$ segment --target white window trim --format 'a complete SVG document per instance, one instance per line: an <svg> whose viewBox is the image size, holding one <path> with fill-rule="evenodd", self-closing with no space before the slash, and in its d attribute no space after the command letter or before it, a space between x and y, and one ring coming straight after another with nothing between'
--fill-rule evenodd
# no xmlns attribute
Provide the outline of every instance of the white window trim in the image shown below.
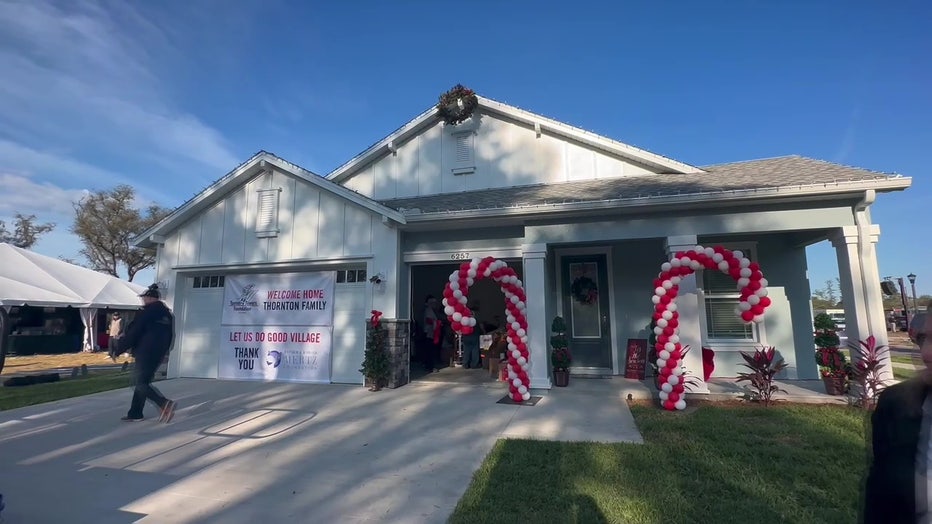
<svg viewBox="0 0 932 524"><path fill-rule="evenodd" d="M702 269L695 273L699 300L699 313L702 320L700 324L703 346L714 350L735 351L749 350L760 345L767 345L766 329L763 322L751 325L752 339L718 339L710 338L706 302L706 298L733 298L736 307L741 294L736 289L734 293L721 293L709 294L705 291L702 271L707 271ZM719 244L732 251L739 250L746 255L750 253L751 262L758 262L758 242L737 242Z"/></svg>

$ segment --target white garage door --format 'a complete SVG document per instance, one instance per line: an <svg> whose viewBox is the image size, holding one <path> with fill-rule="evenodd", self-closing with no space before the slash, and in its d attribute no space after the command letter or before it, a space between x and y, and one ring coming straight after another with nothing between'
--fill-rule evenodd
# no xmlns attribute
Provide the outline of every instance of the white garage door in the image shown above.
<svg viewBox="0 0 932 524"><path fill-rule="evenodd" d="M332 383L363 384L363 376L359 371L364 357L365 345L365 320L370 315L367 307L365 278L361 278L362 282L341 282L338 274L338 282L335 287L334 319L332 357ZM365 275L361 270L358 274Z"/></svg>
<svg viewBox="0 0 932 524"><path fill-rule="evenodd" d="M207 378L217 378L219 353L224 277L220 276L188 278L181 326L177 328L180 332L180 347L176 346L175 351L178 355L179 376L184 377Z"/></svg>
<svg viewBox="0 0 932 524"><path fill-rule="evenodd" d="M187 278L182 319L177 319L180 345L176 344L172 365L178 366L180 377L217 378L220 341L224 277L220 276ZM364 357L365 343L365 320L369 315L366 297L365 270L340 270L335 288L334 307L334 321L331 356L331 382L338 383L363 384L363 378L359 370ZM350 272L353 278L346 277Z"/></svg>

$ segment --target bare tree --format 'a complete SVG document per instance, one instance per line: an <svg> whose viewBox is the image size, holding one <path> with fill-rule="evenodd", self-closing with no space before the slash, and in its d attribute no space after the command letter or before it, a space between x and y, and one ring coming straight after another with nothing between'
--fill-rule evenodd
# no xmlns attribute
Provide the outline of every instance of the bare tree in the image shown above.
<svg viewBox="0 0 932 524"><path fill-rule="evenodd" d="M55 223L37 223L37 217L34 215L24 215L20 213L15 213L12 226L14 231L9 232L6 223L0 219L0 243L8 243L14 246L25 249L31 249L38 241L41 236L55 229Z"/></svg>
<svg viewBox="0 0 932 524"><path fill-rule="evenodd" d="M151 205L143 210L135 208L135 189L127 185L121 185L111 189L94 192L74 204L75 214L75 221L71 229L81 240L85 247L80 252L89 262L91 268L117 277L121 266L126 270L128 280L132 281L138 272L154 265L156 253L152 250L145 250L131 246L132 239L154 225L170 213L169 209L156 205Z"/></svg>

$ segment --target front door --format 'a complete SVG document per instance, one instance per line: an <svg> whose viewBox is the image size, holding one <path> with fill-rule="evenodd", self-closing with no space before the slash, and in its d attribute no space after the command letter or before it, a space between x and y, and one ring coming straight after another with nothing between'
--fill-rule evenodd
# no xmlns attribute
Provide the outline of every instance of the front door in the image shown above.
<svg viewBox="0 0 932 524"><path fill-rule="evenodd" d="M606 258L605 254L562 256L561 271L563 292L563 315L567 325L569 346L573 359L571 368L576 372L590 372L609 373L613 370L610 325L609 292Z"/></svg>

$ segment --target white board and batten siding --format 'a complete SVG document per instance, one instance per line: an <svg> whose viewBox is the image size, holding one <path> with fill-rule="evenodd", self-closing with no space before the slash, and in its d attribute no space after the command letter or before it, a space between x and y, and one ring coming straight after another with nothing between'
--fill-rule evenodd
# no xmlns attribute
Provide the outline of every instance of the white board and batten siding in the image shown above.
<svg viewBox="0 0 932 524"><path fill-rule="evenodd" d="M447 127L440 122L396 145L396 153L388 152L341 182L344 186L376 200L381 200L533 184L545 184L617 177L649 175L655 172L651 168L581 143L543 131L539 136L533 127L488 113L481 113L477 124L465 131Z"/></svg>
<svg viewBox="0 0 932 524"><path fill-rule="evenodd" d="M217 378L223 288L194 287L194 277L206 274L220 276L248 271L261 273L263 264L277 264L267 272L331 271L361 270L367 275L379 272L390 274L397 272L397 230L386 226L378 214L307 182L287 174L276 171L262 173L180 227L160 247L158 280L170 283L166 299L176 312L178 338L169 365L169 376ZM359 368L363 358L365 342L365 321L373 304L370 286L365 279L361 282L339 282L335 288L332 360L332 381L340 383L363 383ZM223 266L235 266L228 271Z"/></svg>

